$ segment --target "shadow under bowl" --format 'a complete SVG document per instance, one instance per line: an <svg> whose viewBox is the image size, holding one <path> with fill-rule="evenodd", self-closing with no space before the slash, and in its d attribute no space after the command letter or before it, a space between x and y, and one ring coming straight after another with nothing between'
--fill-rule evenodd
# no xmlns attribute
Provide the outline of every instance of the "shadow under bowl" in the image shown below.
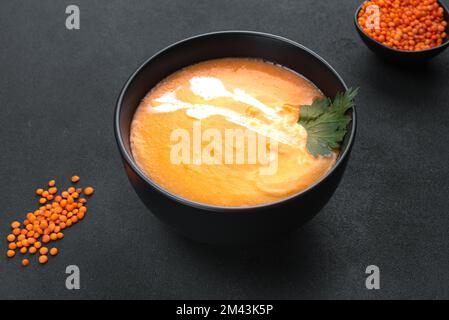
<svg viewBox="0 0 449 320"><path fill-rule="evenodd" d="M182 68L206 60L231 57L259 58L279 64L299 73L314 83L326 96L333 97L339 92L347 90L345 83L329 64L310 50L290 40L273 35L247 31L224 31L197 36L177 43L159 52L142 64L131 76L122 89L116 106L114 124L116 140L129 180L140 198L159 219L184 236L197 241L216 244L252 244L270 240L297 229L315 216L328 201L337 187L344 172L354 140L356 128L356 118L355 109L350 109L348 113L352 119L335 166L317 182L306 190L278 202L250 207L222 207L203 204L185 199L164 189L146 176L134 161L130 147L130 127L134 112L145 95L165 77Z"/></svg>
<svg viewBox="0 0 449 320"><path fill-rule="evenodd" d="M419 51L407 51L394 49L383 44L372 38L364 32L358 22L358 16L361 9L362 10L363 2L356 11L354 21L355 27L362 40L370 50L383 59L390 62L402 64L418 63L430 60L432 58L440 54L449 47L449 37L446 37L445 41L441 45L437 47ZM445 20L449 22L449 11L447 7L439 1L439 4L443 7ZM447 28L448 31L449 26Z"/></svg>

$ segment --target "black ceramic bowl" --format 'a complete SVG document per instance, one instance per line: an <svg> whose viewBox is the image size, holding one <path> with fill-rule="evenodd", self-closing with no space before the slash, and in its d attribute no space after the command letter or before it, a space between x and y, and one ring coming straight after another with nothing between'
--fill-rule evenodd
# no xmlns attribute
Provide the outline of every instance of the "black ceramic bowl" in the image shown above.
<svg viewBox="0 0 449 320"><path fill-rule="evenodd" d="M436 56L444 51L449 45L449 37L446 37L445 42L441 45L437 47L429 49L418 51L406 51L394 49L387 46L375 40L369 36L363 31L358 22L358 16L361 9L363 5L363 2L356 11L354 21L356 29L361 38L366 45L370 49L377 55L382 58L391 62L402 63L412 63L426 61ZM444 12L445 20L449 22L449 12L447 8L444 4L439 1L440 5L444 8Z"/></svg>
<svg viewBox="0 0 449 320"><path fill-rule="evenodd" d="M341 180L354 140L356 129L356 115L354 109L349 110L352 121L347 135L342 146L340 155L334 167L321 179L306 190L276 203L250 207L220 207L193 202L182 198L159 186L144 174L134 161L130 148L130 126L135 110L144 96L160 81L172 73L182 68L205 60L229 57L245 57L260 58L283 65L303 75L319 87L326 96L334 97L336 93L348 89L342 79L329 64L316 54L304 47L287 39L272 35L254 32L229 31L201 35L176 43L159 52L142 64L131 76L122 89L116 106L114 124L116 138L127 174L136 192L153 214L184 236L202 242L221 244L244 243L256 243L263 240L268 240L296 229L315 216L331 197Z"/></svg>

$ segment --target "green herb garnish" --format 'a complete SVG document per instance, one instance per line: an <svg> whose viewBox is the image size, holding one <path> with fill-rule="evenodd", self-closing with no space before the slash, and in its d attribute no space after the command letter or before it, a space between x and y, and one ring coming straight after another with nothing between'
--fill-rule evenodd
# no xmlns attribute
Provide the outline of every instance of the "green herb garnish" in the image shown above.
<svg viewBox="0 0 449 320"><path fill-rule="evenodd" d="M348 89L345 93L338 92L333 102L328 98L321 98L315 99L312 105L304 105L300 106L300 115L298 123L306 129L308 135L307 140L307 150L314 156L322 155L320 156L330 157L333 149L338 149L347 132L347 125L351 122L351 117L345 114L347 110L354 106L354 99L358 92L358 89Z"/></svg>

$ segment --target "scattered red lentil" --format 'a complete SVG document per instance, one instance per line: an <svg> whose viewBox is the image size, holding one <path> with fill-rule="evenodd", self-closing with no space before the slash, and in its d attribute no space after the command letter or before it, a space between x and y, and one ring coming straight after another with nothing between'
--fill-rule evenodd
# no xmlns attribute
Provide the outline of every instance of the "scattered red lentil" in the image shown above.
<svg viewBox="0 0 449 320"><path fill-rule="evenodd" d="M52 195L56 193L57 192L57 188L56 187L52 187L48 189L48 192Z"/></svg>
<svg viewBox="0 0 449 320"><path fill-rule="evenodd" d="M48 259L49 258L45 255L40 255L38 261L39 259L39 263L43 264L47 263Z"/></svg>
<svg viewBox="0 0 449 320"><path fill-rule="evenodd" d="M23 254L36 254L39 250L39 263L44 264L48 262L48 258L47 254L54 256L58 254L58 249L53 246L50 250L46 247L42 247L42 243L46 244L64 238L64 233L61 231L72 226L84 218L87 211L86 202L88 201L84 198L79 198L82 192L89 196L94 193L94 189L89 186L84 189L71 187L58 193L55 180L48 181L48 189L39 188L35 192L39 197L39 207L33 212L28 212L22 223L15 221L11 223L11 233L7 235L8 247L6 255L11 258L15 256L16 250ZM25 258L21 261L23 266L28 266L30 262L29 259ZM77 183L80 179L77 175L71 178L72 183Z"/></svg>
<svg viewBox="0 0 449 320"><path fill-rule="evenodd" d="M86 187L84 190L84 194L88 196L92 195L94 193L94 189L93 188L89 186L90 187Z"/></svg>
<svg viewBox="0 0 449 320"><path fill-rule="evenodd" d="M11 225L12 229L15 229L20 227L20 222L16 221L12 222Z"/></svg>
<svg viewBox="0 0 449 320"><path fill-rule="evenodd" d="M444 10L439 4L437 0L372 0L370 1L365 1L359 13L358 22L361 27L367 35L379 42L389 47L400 50L409 51L418 51L433 48L441 45L447 39L447 22L444 18ZM380 10L380 23L378 28L369 27L367 22L372 22L370 6L377 6Z"/></svg>

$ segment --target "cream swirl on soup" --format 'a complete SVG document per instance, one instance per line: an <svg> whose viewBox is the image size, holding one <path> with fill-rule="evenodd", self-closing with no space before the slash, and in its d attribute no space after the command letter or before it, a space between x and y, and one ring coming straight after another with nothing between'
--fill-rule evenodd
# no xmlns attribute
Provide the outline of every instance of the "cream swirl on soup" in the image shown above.
<svg viewBox="0 0 449 320"><path fill-rule="evenodd" d="M169 76L152 89L139 105L131 125L131 149L136 162L149 178L168 191L190 200L207 204L225 206L246 206L270 203L292 195L308 187L323 176L335 162L338 152L333 152L331 157L312 156L306 149L307 133L297 122L300 108L292 105L310 105L316 97L322 97L321 92L310 81L286 68L260 60L240 58L229 58L207 61L187 67Z"/></svg>

